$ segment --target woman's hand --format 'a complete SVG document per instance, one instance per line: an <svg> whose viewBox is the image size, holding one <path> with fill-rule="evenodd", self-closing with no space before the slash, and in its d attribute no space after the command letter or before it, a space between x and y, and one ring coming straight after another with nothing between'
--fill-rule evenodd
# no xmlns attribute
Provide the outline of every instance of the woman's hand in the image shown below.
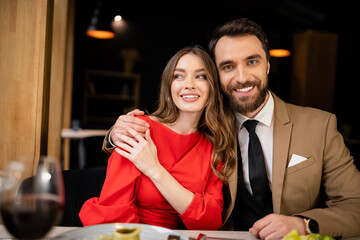
<svg viewBox="0 0 360 240"><path fill-rule="evenodd" d="M149 128L146 132L144 137L136 131L132 129L128 129L129 136L123 135L121 137L121 141L118 146L123 149L117 148L115 149L120 155L130 160L137 168L137 169L150 178L162 195L179 214L184 213L191 203L195 195L195 194L183 187L160 163L157 156L157 149L151 138ZM178 197L182 196L180 200Z"/></svg>
<svg viewBox="0 0 360 240"><path fill-rule="evenodd" d="M144 115L144 112L137 109L134 110L124 115L119 116L112 129L110 137L111 138L111 142L117 146L119 146L120 141L122 143L121 136L125 135L126 136L131 136L127 130L129 128L133 129L144 136L146 131L149 127L149 124L145 121L141 119L136 117L136 116L140 116Z"/></svg>
<svg viewBox="0 0 360 240"><path fill-rule="evenodd" d="M148 128L145 134L145 139L140 133L130 128L127 129L128 135L123 134L120 136L121 142L117 143L120 148L115 149L120 155L126 158L132 162L141 172L147 176L152 179L156 179L161 170L163 169L161 165L158 160L157 153L157 149L150 135L150 131Z"/></svg>

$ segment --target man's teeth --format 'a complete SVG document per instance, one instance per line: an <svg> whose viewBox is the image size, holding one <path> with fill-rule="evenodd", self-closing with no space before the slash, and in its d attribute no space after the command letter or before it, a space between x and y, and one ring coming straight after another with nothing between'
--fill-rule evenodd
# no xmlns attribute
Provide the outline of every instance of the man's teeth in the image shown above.
<svg viewBox="0 0 360 240"><path fill-rule="evenodd" d="M196 95L184 95L181 97L186 98L197 98L200 96Z"/></svg>
<svg viewBox="0 0 360 240"><path fill-rule="evenodd" d="M251 90L254 86L252 86L248 87L239 89L236 89L237 92L246 92Z"/></svg>

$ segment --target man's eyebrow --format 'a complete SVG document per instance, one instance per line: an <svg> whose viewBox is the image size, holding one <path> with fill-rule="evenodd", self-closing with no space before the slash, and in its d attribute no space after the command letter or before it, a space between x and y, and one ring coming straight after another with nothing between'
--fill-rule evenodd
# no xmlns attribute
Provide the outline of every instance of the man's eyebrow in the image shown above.
<svg viewBox="0 0 360 240"><path fill-rule="evenodd" d="M219 63L218 68L219 68L225 65L232 63L232 61L228 60L227 61L223 61Z"/></svg>
<svg viewBox="0 0 360 240"><path fill-rule="evenodd" d="M247 56L245 59L246 61L256 59L260 59L262 58L260 54L252 54L254 55ZM229 60L225 60L227 61L223 61L219 63L218 68L220 68L225 65L233 63L233 61Z"/></svg>
<svg viewBox="0 0 360 240"><path fill-rule="evenodd" d="M260 59L262 58L260 54L255 54L251 55L247 57L246 58L245 60Z"/></svg>

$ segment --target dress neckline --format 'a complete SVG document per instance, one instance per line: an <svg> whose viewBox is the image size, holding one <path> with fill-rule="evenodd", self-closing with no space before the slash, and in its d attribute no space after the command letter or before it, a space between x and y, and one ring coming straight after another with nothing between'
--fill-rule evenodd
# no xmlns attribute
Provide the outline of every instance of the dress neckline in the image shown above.
<svg viewBox="0 0 360 240"><path fill-rule="evenodd" d="M162 123L152 119L152 118L149 117L151 116L145 115L143 116L145 117L150 121L155 124L162 127L163 129L171 134L176 134L174 135L188 137L197 136L203 133L199 132L201 131L196 131L192 133L186 134L181 134L173 130L167 126Z"/></svg>

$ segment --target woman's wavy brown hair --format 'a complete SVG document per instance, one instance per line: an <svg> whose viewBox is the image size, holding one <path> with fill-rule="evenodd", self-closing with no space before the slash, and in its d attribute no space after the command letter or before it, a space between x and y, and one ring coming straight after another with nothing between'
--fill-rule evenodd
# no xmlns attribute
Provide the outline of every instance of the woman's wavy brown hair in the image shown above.
<svg viewBox="0 0 360 240"><path fill-rule="evenodd" d="M215 65L208 53L199 45L184 47L176 53L168 62L162 74L160 93L157 111L150 115L157 117L161 123L173 123L179 118L179 110L172 99L171 92L171 86L176 65L181 57L187 54L191 53L196 55L203 61L210 89L208 101L201 117L197 127L199 131L203 132L204 134L214 146L214 150L212 156L212 168L215 174L225 183L227 183L228 178L234 169L236 158L236 153L234 149L236 142L236 132L232 129L236 125L232 110L225 106L223 102L223 95L218 77L218 73ZM218 164L223 160L223 165L220 172L216 171Z"/></svg>

